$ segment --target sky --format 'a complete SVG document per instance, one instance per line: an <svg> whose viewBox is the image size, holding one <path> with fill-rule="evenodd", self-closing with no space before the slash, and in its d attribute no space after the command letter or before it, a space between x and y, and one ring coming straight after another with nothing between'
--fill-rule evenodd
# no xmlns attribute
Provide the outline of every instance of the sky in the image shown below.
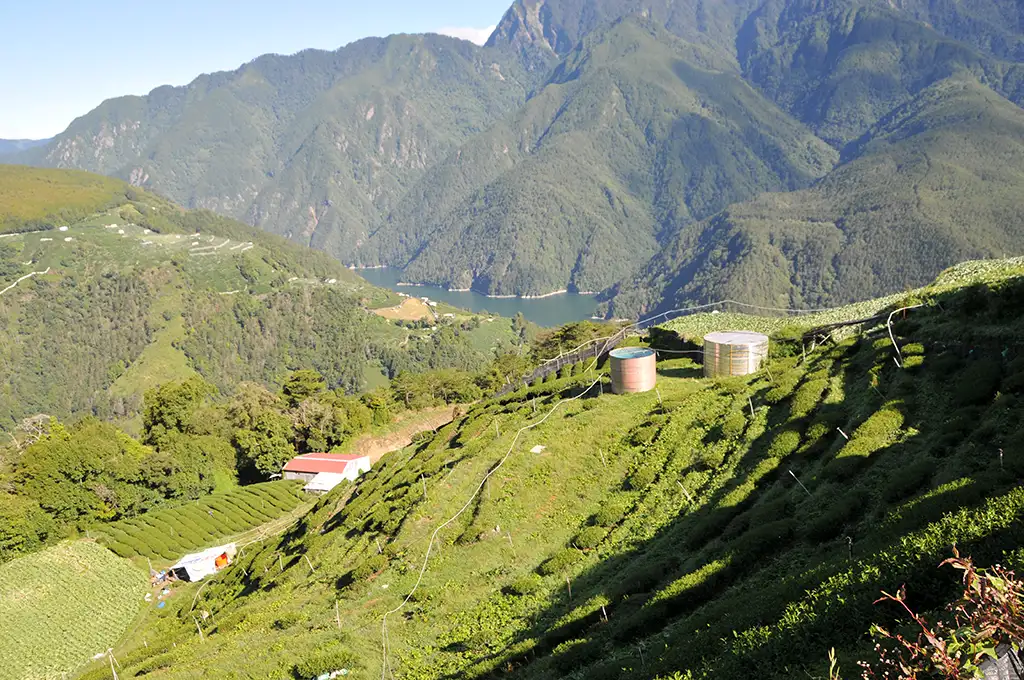
<svg viewBox="0 0 1024 680"><path fill-rule="evenodd" d="M265 53L291 54L306 48L335 49L363 37L407 33L438 32L482 43L511 4L509 0L159 0L0 0L0 139L44 139L60 133L75 118L89 112L105 99L130 94L142 95L162 85L185 85L201 73L233 69Z"/></svg>

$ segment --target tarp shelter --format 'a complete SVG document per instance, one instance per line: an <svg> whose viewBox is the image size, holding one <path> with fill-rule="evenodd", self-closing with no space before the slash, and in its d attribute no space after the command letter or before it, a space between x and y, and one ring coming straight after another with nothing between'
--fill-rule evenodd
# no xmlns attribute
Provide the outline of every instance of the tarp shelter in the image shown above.
<svg viewBox="0 0 1024 680"><path fill-rule="evenodd" d="M198 553L188 554L171 567L171 571L178 579L193 582L201 580L206 577L213 574L229 565L236 552L235 543L211 548Z"/></svg>
<svg viewBox="0 0 1024 680"><path fill-rule="evenodd" d="M343 473L322 472L315 475L311 481L303 488L303 491L319 495L327 493L332 490L342 482L350 478Z"/></svg>

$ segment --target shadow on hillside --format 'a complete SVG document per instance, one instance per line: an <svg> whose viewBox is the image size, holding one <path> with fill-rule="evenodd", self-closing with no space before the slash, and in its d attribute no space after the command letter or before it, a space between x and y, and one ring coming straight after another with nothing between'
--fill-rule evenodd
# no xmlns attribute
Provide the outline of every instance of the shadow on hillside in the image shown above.
<svg viewBox="0 0 1024 680"><path fill-rule="evenodd" d="M701 509L684 515L688 501L679 494L680 514L649 539L625 553L606 558L571 581L572 593L564 588L507 647L520 653L497 652L451 678L560 677L583 669L588 680L607 678L649 678L714 662L716 677L795 677L803 669L826 668L828 648L863 641L871 622L891 623L896 612L873 604L881 591L907 583L914 607L927 611L957 594L956 572L936 566L952 552L941 540L905 542L902 537L940 519L953 508L975 508L1017 484L1013 474L989 467L975 472L973 481L921 495L937 485L933 468L917 488L892 486L908 460L930 458L932 437L940 436L944 416L931 414L935 404L921 393L926 380L943 387L951 377L936 369L911 385L889 357L890 347L873 348L871 338L849 351L850 361L833 369L847 398L842 404L821 404L811 416L793 420L789 400L770 408L767 429L741 455L732 478L705 498ZM923 332L943 352L978 360L978 355L1007 357L1006 344L983 329L974 337L960 338L950 330L995 312L1008 315L1007 306L979 303L977 290L939 297L940 306L896 325L897 334ZM918 438L892 443L836 473L835 457L847 442L835 428L851 434L873 412L894 397L906 405L908 426L928 428ZM959 549L985 565L1024 541L1024 523L1005 521L963 528ZM821 423L827 434L787 455L766 474L772 442L785 428L799 428L806 438L811 425ZM878 365L878 386L869 383L864 368ZM955 453L967 469L974 463L969 453ZM693 377L699 368L665 370ZM753 396L754 404L764 404L764 390ZM900 492L915 500L908 504L897 497ZM951 312L959 315L957 326L948 318ZM893 494L882 504L877 493Z"/></svg>

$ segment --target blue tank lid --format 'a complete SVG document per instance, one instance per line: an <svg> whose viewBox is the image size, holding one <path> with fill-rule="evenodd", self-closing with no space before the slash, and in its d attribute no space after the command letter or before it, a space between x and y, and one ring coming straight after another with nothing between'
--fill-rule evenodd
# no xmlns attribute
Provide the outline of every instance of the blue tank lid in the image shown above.
<svg viewBox="0 0 1024 680"><path fill-rule="evenodd" d="M613 350L610 352L610 356L617 359L635 359L647 357L655 355L654 350L648 348L634 347L622 348Z"/></svg>

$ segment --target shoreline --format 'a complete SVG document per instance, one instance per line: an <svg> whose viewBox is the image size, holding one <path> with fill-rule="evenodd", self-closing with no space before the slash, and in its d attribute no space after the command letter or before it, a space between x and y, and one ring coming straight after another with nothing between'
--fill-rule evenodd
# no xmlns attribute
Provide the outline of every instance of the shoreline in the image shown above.
<svg viewBox="0 0 1024 680"><path fill-rule="evenodd" d="M509 299L538 300L563 295L594 296L599 295L601 291L581 291L571 292L567 289L563 289L544 294L530 295L494 295L481 292L471 287L463 288L446 287L431 283L419 283L400 281L393 286L400 287L434 288L442 291L452 293L473 293L489 299ZM348 268L355 271L364 270L375 270L390 269L387 265L366 266L358 267L350 264Z"/></svg>

